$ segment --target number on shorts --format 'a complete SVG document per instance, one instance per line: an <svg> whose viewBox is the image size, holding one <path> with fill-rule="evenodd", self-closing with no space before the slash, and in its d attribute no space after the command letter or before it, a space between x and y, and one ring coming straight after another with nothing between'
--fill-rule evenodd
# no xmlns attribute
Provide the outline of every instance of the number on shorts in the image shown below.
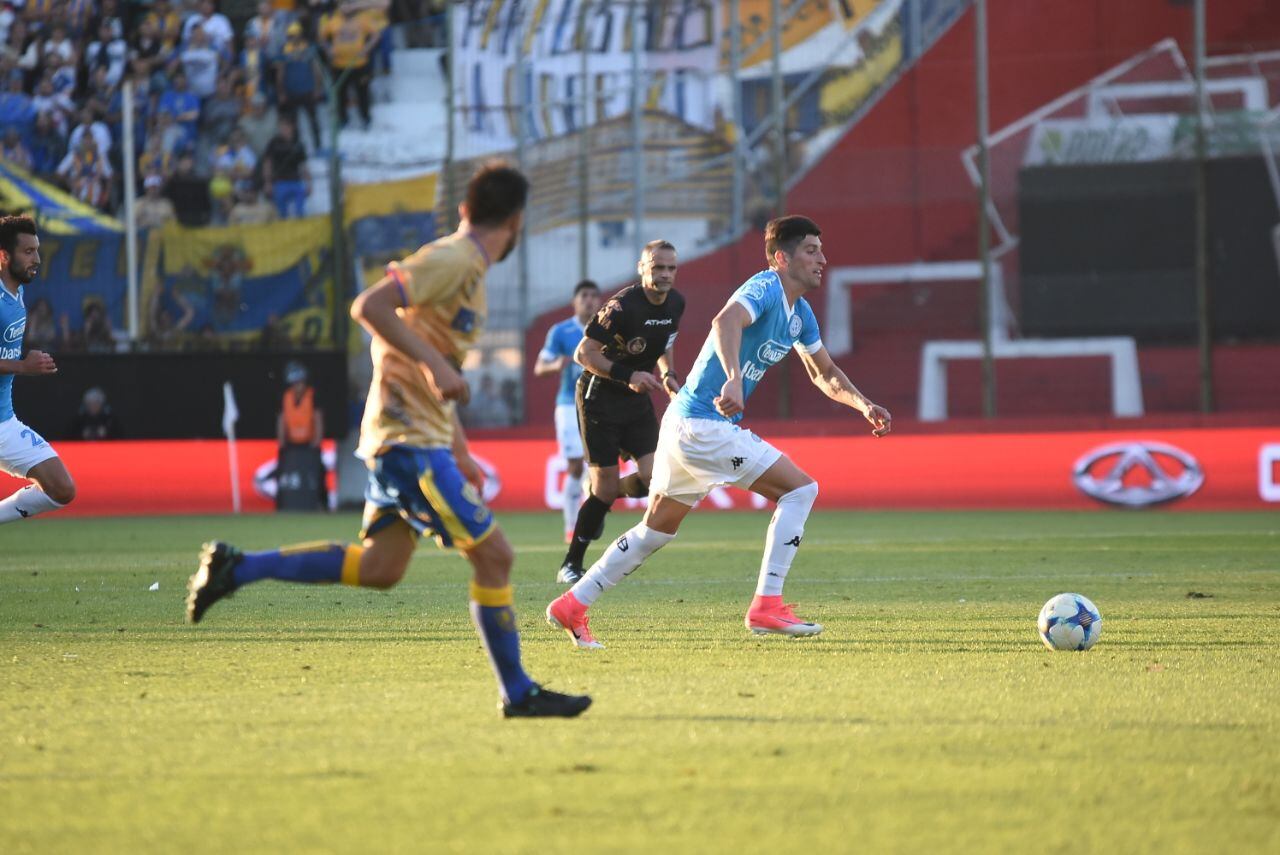
<svg viewBox="0 0 1280 855"><path fill-rule="evenodd" d="M30 439L32 447L34 448L44 444L45 440L33 431L29 429L23 429L18 436Z"/></svg>

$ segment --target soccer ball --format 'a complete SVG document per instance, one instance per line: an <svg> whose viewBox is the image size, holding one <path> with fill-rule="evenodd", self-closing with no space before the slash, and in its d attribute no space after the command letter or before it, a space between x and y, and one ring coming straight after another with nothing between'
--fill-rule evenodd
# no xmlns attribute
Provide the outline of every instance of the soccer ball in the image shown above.
<svg viewBox="0 0 1280 855"><path fill-rule="evenodd" d="M1053 650L1083 651L1093 646L1101 635L1103 621L1099 611L1089 599L1080 594L1064 593L1051 598L1041 609L1038 620L1039 635L1046 646Z"/></svg>

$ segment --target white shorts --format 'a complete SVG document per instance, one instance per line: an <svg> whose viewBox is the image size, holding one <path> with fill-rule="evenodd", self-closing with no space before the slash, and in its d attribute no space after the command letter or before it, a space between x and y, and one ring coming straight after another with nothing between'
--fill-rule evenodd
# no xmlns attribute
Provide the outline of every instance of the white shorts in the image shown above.
<svg viewBox="0 0 1280 855"><path fill-rule="evenodd" d="M669 407L662 421L649 491L651 495L661 494L691 506L703 498L714 488L727 485L747 489L781 457L781 452L752 432L725 421L682 417Z"/></svg>
<svg viewBox="0 0 1280 855"><path fill-rule="evenodd" d="M560 453L566 460L583 458L584 454L581 433L579 426L576 404L560 404L555 407L554 413L556 436Z"/></svg>
<svg viewBox="0 0 1280 855"><path fill-rule="evenodd" d="M0 470L19 478L25 478L30 470L40 463L58 456L46 440L14 417L0 424Z"/></svg>

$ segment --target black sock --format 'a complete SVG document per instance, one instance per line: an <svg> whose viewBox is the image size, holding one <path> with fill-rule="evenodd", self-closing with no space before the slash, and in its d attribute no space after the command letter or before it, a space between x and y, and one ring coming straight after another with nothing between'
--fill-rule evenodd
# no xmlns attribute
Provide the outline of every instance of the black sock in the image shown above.
<svg viewBox="0 0 1280 855"><path fill-rule="evenodd" d="M611 508L611 504L603 502L593 494L589 494L579 511L572 539L564 561L581 567L587 549L591 542L599 537L598 532L602 531L605 518Z"/></svg>
<svg viewBox="0 0 1280 855"><path fill-rule="evenodd" d="M633 473L620 479L619 484L619 495L630 498L642 498L648 495L648 485L642 481L638 473Z"/></svg>

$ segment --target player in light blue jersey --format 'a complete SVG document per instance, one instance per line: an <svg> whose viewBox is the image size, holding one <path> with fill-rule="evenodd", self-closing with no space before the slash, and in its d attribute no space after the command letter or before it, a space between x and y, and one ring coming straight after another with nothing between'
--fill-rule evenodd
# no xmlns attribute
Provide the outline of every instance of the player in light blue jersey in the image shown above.
<svg viewBox="0 0 1280 855"><path fill-rule="evenodd" d="M17 419L11 402L14 375L46 375L56 373L56 365L50 355L35 349L22 356L22 346L27 317L23 288L33 280L40 267L39 240L35 222L26 216L0 217L0 471L33 482L0 501L0 524L33 517L43 512L60 509L73 500L75 495L74 483L58 455L40 435Z"/></svg>
<svg viewBox="0 0 1280 855"><path fill-rule="evenodd" d="M567 468L562 495L565 541L571 540L582 499L583 445L575 398L576 383L583 370L574 360L573 355L583 337L586 325L598 310L601 298L599 286L587 278L575 286L572 298L573 316L552 326L534 367L534 375L539 376L560 372L560 379L554 414L556 436L561 456L566 460Z"/></svg>
<svg viewBox="0 0 1280 855"><path fill-rule="evenodd" d="M772 220L765 230L765 248L770 267L742 284L715 318L712 329L685 384L663 418L650 488L652 499L643 521L617 539L575 586L547 607L547 621L567 631L578 648L602 648L589 629L586 612L600 595L639 567L647 557L671 541L691 508L717 486L729 485L751 490L777 504L768 529L756 592L745 618L746 627L755 634L817 635L823 626L799 619L782 600L782 586L803 537L805 523L818 493L817 483L776 448L736 424L742 418L746 400L767 371L793 350L799 354L813 383L828 397L861 413L877 438L890 432L891 415L859 392L822 345L816 321L804 295L820 287L825 260L818 226L806 217L790 216Z"/></svg>

